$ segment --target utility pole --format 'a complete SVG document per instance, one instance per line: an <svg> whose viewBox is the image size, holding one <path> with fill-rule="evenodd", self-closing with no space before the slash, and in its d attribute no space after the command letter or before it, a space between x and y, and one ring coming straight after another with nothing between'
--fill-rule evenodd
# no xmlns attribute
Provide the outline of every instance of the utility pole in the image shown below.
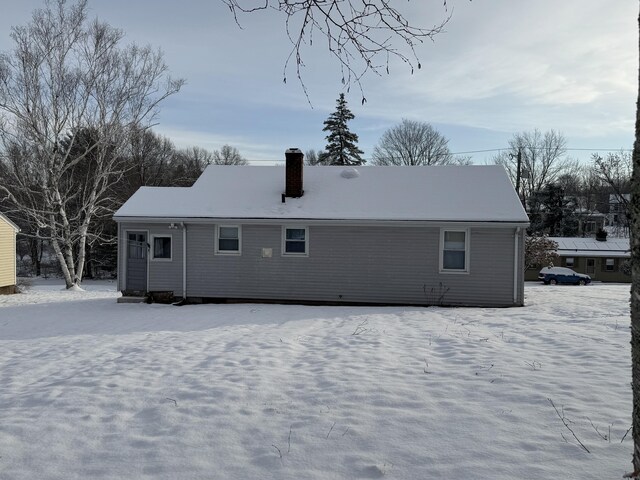
<svg viewBox="0 0 640 480"><path fill-rule="evenodd" d="M517 159L516 180L515 190L518 197L524 205L524 202L520 196L520 185L522 174L521 169L522 171L522 151L520 146L518 149L517 155L515 155ZM510 153L509 155L512 159L515 156ZM525 176L528 178L528 175Z"/></svg>
<svg viewBox="0 0 640 480"><path fill-rule="evenodd" d="M520 190L521 168L521 163L522 157L521 152L521 148L518 148L517 159L517 165L516 186L516 192L519 198L520 198Z"/></svg>

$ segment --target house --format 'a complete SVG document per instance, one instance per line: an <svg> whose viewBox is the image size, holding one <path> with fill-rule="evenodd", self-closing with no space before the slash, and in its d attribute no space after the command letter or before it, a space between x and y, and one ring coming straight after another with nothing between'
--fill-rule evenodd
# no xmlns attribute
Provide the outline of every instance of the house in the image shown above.
<svg viewBox="0 0 640 480"><path fill-rule="evenodd" d="M606 282L631 282L631 277L624 263L630 259L630 243L628 238L605 238L604 239L575 237L548 237L558 244L557 253L559 260L555 266L568 267L579 273L587 274L594 280ZM539 269L529 269L526 275L526 280L536 280Z"/></svg>
<svg viewBox="0 0 640 480"><path fill-rule="evenodd" d="M599 231L603 229L606 223L607 215L599 212L596 210L592 210L592 211L576 209L575 214L578 221L578 232L586 236L594 235Z"/></svg>
<svg viewBox="0 0 640 480"><path fill-rule="evenodd" d="M20 231L19 227L12 222L4 215L0 212L0 294L10 294L16 292L16 234Z"/></svg>
<svg viewBox="0 0 640 480"><path fill-rule="evenodd" d="M523 241L528 218L502 166L358 167L303 167L303 153L292 148L285 153L286 166L208 166L192 187L142 187L113 215L118 224L118 287L124 295L121 301L150 292L161 292L190 301L253 301L338 304L365 304L518 306L523 304Z"/></svg>
<svg viewBox="0 0 640 480"><path fill-rule="evenodd" d="M610 231L621 233L628 233L630 225L629 206L631 198L631 194L617 194L609 194L609 212L607 220L607 225Z"/></svg>

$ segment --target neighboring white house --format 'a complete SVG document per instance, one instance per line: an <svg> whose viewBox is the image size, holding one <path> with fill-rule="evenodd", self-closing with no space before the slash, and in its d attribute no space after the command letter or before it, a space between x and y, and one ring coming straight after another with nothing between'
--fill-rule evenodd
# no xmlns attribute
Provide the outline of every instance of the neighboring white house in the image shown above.
<svg viewBox="0 0 640 480"><path fill-rule="evenodd" d="M628 215L628 205L631 198L631 194L609 194L609 213L607 217L607 224L610 228L610 229L626 230L628 235L629 220Z"/></svg>
<svg viewBox="0 0 640 480"><path fill-rule="evenodd" d="M0 212L0 294L15 293L16 283L16 234L21 230L4 215Z"/></svg>
<svg viewBox="0 0 640 480"><path fill-rule="evenodd" d="M294 148L286 152L286 166L209 166L192 187L142 187L113 215L119 227L118 288L127 296L138 296L156 291L194 301L255 301L344 304L466 305L511 306L524 304L523 244L528 218L503 167L494 166L362 167L303 167L303 153Z"/></svg>

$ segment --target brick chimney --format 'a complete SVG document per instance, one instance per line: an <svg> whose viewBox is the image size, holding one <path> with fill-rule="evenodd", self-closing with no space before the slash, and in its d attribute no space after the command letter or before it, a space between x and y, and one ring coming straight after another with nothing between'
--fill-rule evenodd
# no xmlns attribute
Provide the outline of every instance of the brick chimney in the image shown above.
<svg viewBox="0 0 640 480"><path fill-rule="evenodd" d="M303 160L304 154L299 148L291 148L285 151L286 166L285 191L284 197L300 197L304 194L303 187Z"/></svg>

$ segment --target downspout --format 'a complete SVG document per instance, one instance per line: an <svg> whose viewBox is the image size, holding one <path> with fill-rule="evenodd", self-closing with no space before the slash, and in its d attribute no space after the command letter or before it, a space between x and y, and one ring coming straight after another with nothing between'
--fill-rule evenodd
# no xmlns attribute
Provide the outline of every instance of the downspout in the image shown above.
<svg viewBox="0 0 640 480"><path fill-rule="evenodd" d="M187 231L186 226L183 221L181 224L183 235L183 273L182 271L183 276L182 280L183 301L186 301L187 295L187 289L186 291L187 285Z"/></svg>
<svg viewBox="0 0 640 480"><path fill-rule="evenodd" d="M514 243L514 283L513 298L514 304L518 304L518 297L519 287L518 283L519 263L519 257L520 259L519 250L519 238L521 227L517 227L515 230Z"/></svg>
<svg viewBox="0 0 640 480"><path fill-rule="evenodd" d="M125 275L123 272L124 269L123 250L125 250L122 245L121 245L123 241L121 231L121 224L119 221L117 224L117 239L118 237L117 246L117 291L119 292L123 290L122 285Z"/></svg>

